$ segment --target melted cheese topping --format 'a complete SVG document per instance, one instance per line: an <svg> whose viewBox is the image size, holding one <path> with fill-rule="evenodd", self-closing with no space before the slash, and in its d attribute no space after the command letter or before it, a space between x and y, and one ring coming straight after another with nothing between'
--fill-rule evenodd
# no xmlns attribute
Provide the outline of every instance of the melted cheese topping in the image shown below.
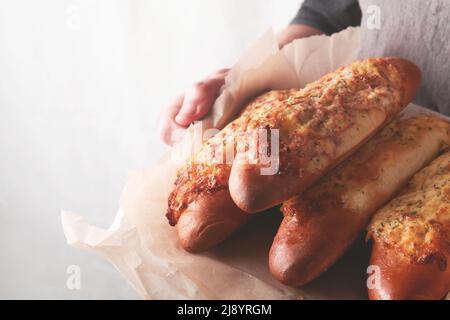
<svg viewBox="0 0 450 320"><path fill-rule="evenodd" d="M436 159L428 166L415 175L397 197L376 213L368 229L370 236L386 245L396 247L401 252L414 261L420 263L426 263L438 258L440 262L445 262L445 255L450 255L450 152L447 152Z"/></svg>
<svg viewBox="0 0 450 320"><path fill-rule="evenodd" d="M294 174L300 178L305 174L316 172L323 169L335 159L342 132L355 126L355 118L367 117L370 109L381 109L387 120L401 109L401 100L404 93L400 72L384 58L358 61L329 74L299 90L289 90L271 91L262 95L249 104L241 116L227 126L218 134L206 142L192 160L179 170L174 189L169 198L167 216L171 225L175 224L183 211L202 194L212 194L217 191L228 187L228 179L231 168L231 164L214 164L222 161L216 157L217 150L222 150L223 155L228 141L236 141L236 133L264 129L280 129L279 153L280 169L279 174ZM248 150L254 142L246 140L241 150Z"/></svg>
<svg viewBox="0 0 450 320"><path fill-rule="evenodd" d="M283 205L281 210L286 214L314 214L318 211L334 210L343 210L360 215L366 214L375 210L374 206L380 201L376 199L375 191L383 193L384 187L379 185L386 182L383 178L386 174L384 168L393 166L400 159L397 155L405 150L417 150L425 141L426 133L433 131L441 140L432 143L440 143L441 149L448 145L450 137L450 125L448 121L434 116L422 115L416 117L392 122L346 160L335 168L332 172L325 176L303 194L287 201ZM310 208L303 213L303 206L307 206ZM386 175L392 175L389 171Z"/></svg>

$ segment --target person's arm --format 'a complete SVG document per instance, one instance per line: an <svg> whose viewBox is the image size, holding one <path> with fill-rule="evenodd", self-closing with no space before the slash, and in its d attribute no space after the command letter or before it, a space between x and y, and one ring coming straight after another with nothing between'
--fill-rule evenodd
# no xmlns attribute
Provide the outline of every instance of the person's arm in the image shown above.
<svg viewBox="0 0 450 320"><path fill-rule="evenodd" d="M280 48L296 39L308 37L313 35L324 34L330 34L342 30L351 25L356 25L360 24L361 16L358 0L305 0L297 14L290 24L277 34L277 40ZM229 69L221 69L202 80L196 83L183 95L178 96L172 104L168 107L163 115L160 130L160 137L164 143L171 145L175 142L177 137L174 133L177 129L187 128L192 122L200 119L206 115L210 110L219 94L221 88L225 82L225 78L228 73Z"/></svg>

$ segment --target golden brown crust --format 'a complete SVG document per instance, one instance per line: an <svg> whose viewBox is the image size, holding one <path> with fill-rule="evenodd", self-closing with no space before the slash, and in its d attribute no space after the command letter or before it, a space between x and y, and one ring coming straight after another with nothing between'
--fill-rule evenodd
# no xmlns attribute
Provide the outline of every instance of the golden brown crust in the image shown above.
<svg viewBox="0 0 450 320"><path fill-rule="evenodd" d="M271 91L262 95L249 104L242 115L205 143L200 149L178 172L174 187L169 197L168 204L167 217L171 225L175 225L183 214L192 215L191 219L185 217L184 221L201 221L203 216L206 222L211 216L224 215L223 219L235 220L238 215L240 223L226 223L231 228L224 228L222 233L218 231L215 242L211 237L205 240L210 246L221 241L246 220L245 213L237 208L233 201L226 204L223 200L220 208L214 204L230 189L235 201L248 211L255 211L255 207L262 208L283 201L299 190L308 186L371 134L382 124L400 110L412 91L404 88L404 81L408 89L419 77L419 73L412 64L400 59L370 59L350 65L326 76L302 90L291 90ZM256 174L249 174L250 170L240 170L237 159L232 164L224 158L230 151L233 156L239 151L238 159L242 157L242 153L248 150L255 141L250 140L238 141L239 135L258 130L276 128L281 129L280 175L260 177L259 166ZM183 246L192 251L207 248L201 245L201 230L206 230L207 226L194 228L191 223L185 223L177 229L184 239L195 239L196 245L189 245L187 240L182 242ZM402 79L402 73L408 73L409 80ZM194 213L192 207L201 208L201 211ZM254 198L248 192L253 190ZM243 202L238 198L244 196ZM214 212L207 208L214 208ZM406 71L409 67L412 71Z"/></svg>
<svg viewBox="0 0 450 320"><path fill-rule="evenodd" d="M275 101L271 101L270 108L265 107L251 113L251 117L245 121L247 128L267 128L280 130L279 171L276 176L260 175L260 168L268 164L262 163L247 163L240 161L233 164L230 175L229 186L232 198L241 209L248 212L257 212L278 204L308 188L312 183L348 155L403 108L410 101L420 82L420 73L417 67L408 61L397 58L380 58L358 61L325 76L301 90L290 92L288 96L282 95ZM237 159L246 158L242 153L238 153Z"/></svg>
<svg viewBox="0 0 450 320"><path fill-rule="evenodd" d="M169 196L169 208L166 215L169 221L172 226L176 225L182 213L188 209L190 203L194 202L200 197L206 195L212 196L217 192L225 190L228 192L228 179L231 165L225 164L212 165L205 163L201 163L189 162L185 167L178 171L177 178L175 182L175 188Z"/></svg>
<svg viewBox="0 0 450 320"><path fill-rule="evenodd" d="M410 62L406 60L398 58L393 57L384 59L389 64L395 67L395 68L400 74L400 81L398 84L401 88L402 96L402 100L401 104L405 106L411 102L416 94L417 90L420 85L421 79L421 73L417 66Z"/></svg>
<svg viewBox="0 0 450 320"><path fill-rule="evenodd" d="M235 153L237 134L242 122L246 117L248 113L264 105L261 101L267 101L273 93L268 93L256 99L255 103L249 105L238 119L227 125L223 130L203 144L196 154L185 163L177 172L177 176L173 190L169 196L166 216L172 226L176 224L181 246L189 252L199 252L207 250L226 239L232 233L248 220L248 215L237 207L232 200L229 193L228 182L231 165L227 159L229 153L233 159Z"/></svg>
<svg viewBox="0 0 450 320"><path fill-rule="evenodd" d="M183 212L187 210L190 204L195 202L198 198L207 195L211 197L217 192L224 190L228 190L228 181L232 163L236 150L238 136L248 119L250 114L258 109L265 107L280 94L275 91L271 91L260 96L246 107L241 116L229 124L215 136L204 142L200 149L177 171L177 177L174 183L174 188L169 196L168 203L168 209L166 215L171 225L176 225L179 218ZM226 160L230 155L231 161Z"/></svg>
<svg viewBox="0 0 450 320"><path fill-rule="evenodd" d="M399 298L411 299L424 297L434 299L440 299L450 288L450 274L449 270L450 246L450 152L447 152L436 159L428 166L415 175L397 197L391 201L374 215L368 229L368 235L373 241L375 245L371 261L382 269L382 286L370 294L375 298ZM420 286L408 284L408 281L414 283L424 284ZM403 273L402 277L392 277L392 275Z"/></svg>
<svg viewBox="0 0 450 320"><path fill-rule="evenodd" d="M289 164L283 169L281 162L294 163L292 160L282 161L282 150L280 150L280 171L274 175L262 175L260 166L239 161L242 154L238 154L231 170L229 182L231 195L236 204L243 210L250 213L258 212L283 202L311 186L315 181L369 138L386 118L384 113L376 108L362 112L348 112L348 116L353 122L352 126L343 131L338 142L331 142L327 136L319 137L314 133L304 144L292 150L299 150L298 154L302 160L302 169L299 169L299 173L295 174L293 167ZM362 136L362 132L370 132ZM298 191L293 194L293 190Z"/></svg>
<svg viewBox="0 0 450 320"><path fill-rule="evenodd" d="M230 234L242 225L247 222L250 217L248 214L242 212L232 201L227 189L216 192L213 196L204 194L195 201L189 207L180 217L176 226L181 246L187 251L192 253L205 251L226 239Z"/></svg>
<svg viewBox="0 0 450 320"><path fill-rule="evenodd" d="M444 144L450 141L450 124L445 120L432 116L420 116L391 123L354 154L304 193L284 203L281 209L285 216L276 236L270 252L269 263L272 274L283 283L291 285L302 285L312 280L329 267L340 257L357 237L366 225L372 213L392 197L399 188L418 170L436 156Z"/></svg>
<svg viewBox="0 0 450 320"><path fill-rule="evenodd" d="M375 239L372 246L372 253L370 265L379 267L379 283L373 282L374 287L368 288L368 295L371 300L433 300L442 299L449 290L450 286L450 267L443 269L438 259L432 259L424 263L417 263L411 262L408 258L401 254L394 248L386 245L386 244Z"/></svg>

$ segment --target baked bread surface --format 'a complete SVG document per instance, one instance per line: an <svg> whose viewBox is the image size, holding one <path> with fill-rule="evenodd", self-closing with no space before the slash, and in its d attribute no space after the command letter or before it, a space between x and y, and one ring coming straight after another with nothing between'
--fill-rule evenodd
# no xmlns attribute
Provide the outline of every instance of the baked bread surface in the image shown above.
<svg viewBox="0 0 450 320"><path fill-rule="evenodd" d="M271 271L276 278L286 284L293 285L302 285L312 280L329 267L339 258L365 228L372 214L393 197L412 175L436 157L450 139L450 125L448 121L434 116L423 115L392 122L352 155L302 194L283 203L281 210L284 214L284 218L276 236L270 252L269 263Z"/></svg>
<svg viewBox="0 0 450 320"><path fill-rule="evenodd" d="M374 248L372 254L371 264L381 266L381 287L369 291L369 296L374 299L440 299L450 288L450 152L447 152L437 158L428 166L416 174L398 196L375 214L368 228L368 237L372 240Z"/></svg>
<svg viewBox="0 0 450 320"><path fill-rule="evenodd" d="M256 212L276 205L305 189L354 150L394 116L411 100L420 81L420 72L411 62L397 58L378 58L360 61L339 69L302 89L280 90L270 91L258 97L249 104L241 115L217 134L205 142L197 152L178 170L174 188L169 197L166 215L171 225L176 225L182 246L189 251L205 250L221 241L248 219L244 212ZM279 151L276 158L278 169L275 175L261 175L260 169L268 166L255 150L263 143L255 133L265 131L269 133L275 129L279 130ZM269 142L268 155L276 151Z"/></svg>
<svg viewBox="0 0 450 320"><path fill-rule="evenodd" d="M244 121L246 130L263 128L279 130L279 171L273 175L261 175L261 168L269 165L263 161L254 163L247 161L254 158L244 153L252 147L244 148L244 152L239 152L231 170L229 183L232 198L241 209L248 212L257 212L281 203L306 189L323 174L341 161L396 115L412 98L420 82L420 73L416 66L405 60L397 58L376 58L358 61L329 74L299 90L279 93L278 99L272 100L249 115L249 119Z"/></svg>

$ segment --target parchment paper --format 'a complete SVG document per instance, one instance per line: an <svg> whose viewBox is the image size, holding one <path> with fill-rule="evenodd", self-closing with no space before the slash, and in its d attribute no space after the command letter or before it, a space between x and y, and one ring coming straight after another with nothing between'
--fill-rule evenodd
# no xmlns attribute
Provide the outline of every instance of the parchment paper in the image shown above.
<svg viewBox="0 0 450 320"><path fill-rule="evenodd" d="M192 128L190 128L182 145L167 153L151 167L137 170L130 176L121 196L119 210L110 228L106 230L89 224L81 215L69 212L62 212L62 223L67 242L71 246L96 252L112 263L142 297L150 299L366 299L366 269L368 265L369 249L361 238L355 246L329 270L316 280L301 289L284 286L273 279L268 271L268 252L274 235L281 220L281 214L277 208L257 215L250 222L217 248L205 254L188 254L179 246L175 228L169 226L165 216L168 195L175 179L175 170L179 165L172 153L192 142ZM329 72L356 59L359 48L360 28L350 28L332 36L318 36L297 40L279 50L274 33L270 30L244 53L236 65L231 69L222 92L216 102L210 115L202 123L204 129L213 127L221 128L234 118L247 99L267 89L299 88ZM408 115L424 112L422 107L409 106Z"/></svg>

